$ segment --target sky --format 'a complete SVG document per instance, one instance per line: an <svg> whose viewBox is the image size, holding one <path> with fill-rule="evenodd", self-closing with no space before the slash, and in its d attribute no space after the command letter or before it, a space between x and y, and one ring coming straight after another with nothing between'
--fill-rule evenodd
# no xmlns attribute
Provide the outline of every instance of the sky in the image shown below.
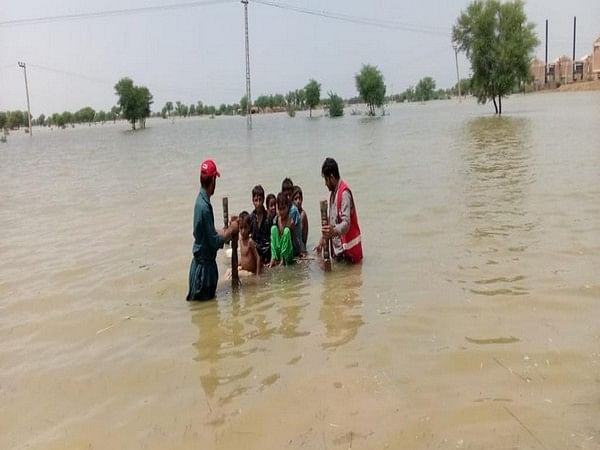
<svg viewBox="0 0 600 450"><path fill-rule="evenodd" d="M245 93L244 21L243 6L239 1L217 0L210 4L178 9L21 25L0 25L0 110L26 109L23 73L16 61L26 61L32 116L76 109L86 106L107 110L116 103L113 84L126 75L137 84L147 86L154 97L153 110L159 111L166 101L213 104L238 102ZM422 0L415 2L392 0L269 0L274 3L399 24L395 30L341 21L316 15L304 14L249 1L250 61L253 99L262 94L282 93L303 87L312 77L321 83L322 97L332 90L345 98L357 96L354 77L364 63L376 65L384 75L388 93L399 93L426 76L431 76L441 88L451 87L456 81L455 61L450 36L452 26L469 0ZM577 58L591 52L594 40L600 36L600 0L529 0L524 4L528 19L535 23L540 41L536 54L544 60L545 19L550 20L549 60L572 53L573 16L577 16ZM191 0L98 0L91 2L76 0L23 0L3 3L0 21L186 3ZM469 76L469 62L459 54L460 77Z"/></svg>

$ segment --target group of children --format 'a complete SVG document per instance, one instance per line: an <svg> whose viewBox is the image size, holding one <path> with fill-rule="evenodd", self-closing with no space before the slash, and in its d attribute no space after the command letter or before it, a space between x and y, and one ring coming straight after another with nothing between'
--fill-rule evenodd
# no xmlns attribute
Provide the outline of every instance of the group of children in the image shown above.
<svg viewBox="0 0 600 450"><path fill-rule="evenodd" d="M259 274L265 266L270 267L293 264L295 258L305 256L308 233L308 221L306 213L302 206L303 200L303 194L300 186L295 186L290 178L285 178L282 183L281 192L276 196L272 194L267 195L265 209L265 194L262 185L257 185L252 190L252 201L255 209L250 213L243 211L238 217L239 229L239 240L240 254L239 269L255 274Z"/></svg>

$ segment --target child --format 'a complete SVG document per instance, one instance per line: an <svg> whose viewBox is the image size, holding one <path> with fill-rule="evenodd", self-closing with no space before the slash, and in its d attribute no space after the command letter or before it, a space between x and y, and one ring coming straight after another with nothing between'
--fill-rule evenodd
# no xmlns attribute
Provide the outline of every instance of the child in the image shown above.
<svg viewBox="0 0 600 450"><path fill-rule="evenodd" d="M292 197L294 203L300 213L302 234L301 238L303 243L303 252L306 253L306 249L308 233L308 221L306 211L302 208L303 198L303 194L302 190L300 186L294 186Z"/></svg>
<svg viewBox="0 0 600 450"><path fill-rule="evenodd" d="M283 194L287 196L289 204L289 209L288 213L291 223L291 228L293 240L292 239L294 254L294 256L303 256L302 232L302 228L300 216L300 213L292 201L293 183L291 179L286 177L282 182L282 186L281 190Z"/></svg>
<svg viewBox="0 0 600 450"><path fill-rule="evenodd" d="M267 215L270 226L276 224L276 197L274 194L271 193L266 196Z"/></svg>
<svg viewBox="0 0 600 450"><path fill-rule="evenodd" d="M293 233L292 229L293 227L288 213L289 209L289 201L286 193L280 192L277 197L277 223L271 227L271 260L270 267L274 267L280 265L288 265L293 263L293 247L292 243Z"/></svg>
<svg viewBox="0 0 600 450"><path fill-rule="evenodd" d="M238 220L239 226L239 243L240 253L239 270L249 272L249 273L258 275L260 273L261 265L259 254L258 254L255 242L250 237L250 231L252 223L250 216L245 210L239 216Z"/></svg>
<svg viewBox="0 0 600 450"><path fill-rule="evenodd" d="M257 185L252 190L252 199L254 206L254 211L250 214L251 222L251 232L250 232L252 239L256 244L257 251L261 259L261 264L268 264L271 258L270 243L270 230L272 222L269 221L264 205L264 190L261 185Z"/></svg>

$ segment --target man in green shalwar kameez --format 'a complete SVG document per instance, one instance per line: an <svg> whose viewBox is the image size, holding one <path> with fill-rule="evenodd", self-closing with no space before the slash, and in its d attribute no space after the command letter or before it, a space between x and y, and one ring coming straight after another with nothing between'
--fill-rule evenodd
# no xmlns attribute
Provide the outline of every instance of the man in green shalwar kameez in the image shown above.
<svg viewBox="0 0 600 450"><path fill-rule="evenodd" d="M214 193L216 185L216 178L220 176L215 163L211 160L205 160L200 167L200 178L201 188L196 200L194 209L193 228L194 243L193 248L193 257L190 268L189 277L189 289L186 301L214 299L218 280L218 270L216 262L216 256L218 249L223 248L224 243L230 240L232 234L237 232L237 221L232 221L228 228L217 231L214 225L214 216L210 199Z"/></svg>

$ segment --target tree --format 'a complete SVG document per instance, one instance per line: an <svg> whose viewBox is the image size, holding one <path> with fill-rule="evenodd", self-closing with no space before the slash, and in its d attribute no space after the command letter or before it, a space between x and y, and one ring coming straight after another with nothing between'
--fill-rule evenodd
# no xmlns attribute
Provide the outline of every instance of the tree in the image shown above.
<svg viewBox="0 0 600 450"><path fill-rule="evenodd" d="M247 96L243 96L240 100L240 111L242 115L246 115L248 111L248 100Z"/></svg>
<svg viewBox="0 0 600 450"><path fill-rule="evenodd" d="M361 71L355 76L356 86L360 96L367 104L369 108L369 115L375 115L375 107L382 107L385 97L386 89L383 76L376 66L367 65L363 65Z"/></svg>
<svg viewBox="0 0 600 450"><path fill-rule="evenodd" d="M79 123L83 122L84 123L88 123L93 121L96 113L94 109L88 106L81 109L74 114L74 121Z"/></svg>
<svg viewBox="0 0 600 450"><path fill-rule="evenodd" d="M196 115L196 109L195 104L190 104L189 109L189 115L193 116Z"/></svg>
<svg viewBox="0 0 600 450"><path fill-rule="evenodd" d="M529 78L529 64L535 48L539 43L534 30L535 25L527 21L522 0L516 0L502 3L498 0L475 0L461 14L453 28L452 39L459 49L465 52L471 63L473 74L471 81L471 90L481 104L492 99L497 115L502 113L502 98L513 92L514 88Z"/></svg>
<svg viewBox="0 0 600 450"><path fill-rule="evenodd" d="M40 114L40 115L36 121L38 126L45 126L46 120L46 118L44 114Z"/></svg>
<svg viewBox="0 0 600 450"><path fill-rule="evenodd" d="M309 114L312 118L312 109L316 107L320 102L320 90L321 86L315 79L311 79L305 87L304 91L306 103L309 108Z"/></svg>
<svg viewBox="0 0 600 450"><path fill-rule="evenodd" d="M133 131L135 128L136 120L140 122L141 128L145 128L145 119L150 116L150 106L153 102L153 98L147 87L141 86L135 86L130 78L122 78L115 86L115 93L120 97L118 102L124 118L128 120L132 125Z"/></svg>
<svg viewBox="0 0 600 450"><path fill-rule="evenodd" d="M0 112L0 131L4 130L7 126L8 120L8 114L4 112Z"/></svg>
<svg viewBox="0 0 600 450"><path fill-rule="evenodd" d="M431 100L434 96L436 85L435 81L430 77L423 77L417 84L415 90L415 95L418 100L425 101Z"/></svg>
<svg viewBox="0 0 600 450"><path fill-rule="evenodd" d="M344 103L342 98L336 94L330 91L328 94L329 96L329 113L330 117L340 117L344 115Z"/></svg>
<svg viewBox="0 0 600 450"><path fill-rule="evenodd" d="M169 118L170 116L170 115L173 110L173 104L171 101L167 101L165 104L164 108L166 113Z"/></svg>
<svg viewBox="0 0 600 450"><path fill-rule="evenodd" d="M203 115L204 111L203 101L199 101L198 100L196 108L196 113L199 115Z"/></svg>

